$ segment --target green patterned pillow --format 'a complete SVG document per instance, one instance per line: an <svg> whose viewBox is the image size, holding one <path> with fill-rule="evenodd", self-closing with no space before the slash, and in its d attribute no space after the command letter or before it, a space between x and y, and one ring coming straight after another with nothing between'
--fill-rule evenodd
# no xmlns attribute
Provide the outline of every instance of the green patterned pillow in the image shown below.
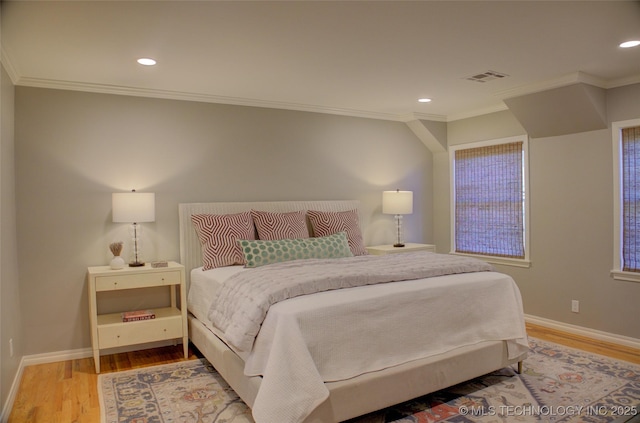
<svg viewBox="0 0 640 423"><path fill-rule="evenodd" d="M347 236L346 232L339 232L332 235L323 237L292 239L270 240L237 240L240 246L246 261L246 267L257 267L274 263L301 259L320 258L336 258L349 257L353 256L349 247Z"/></svg>

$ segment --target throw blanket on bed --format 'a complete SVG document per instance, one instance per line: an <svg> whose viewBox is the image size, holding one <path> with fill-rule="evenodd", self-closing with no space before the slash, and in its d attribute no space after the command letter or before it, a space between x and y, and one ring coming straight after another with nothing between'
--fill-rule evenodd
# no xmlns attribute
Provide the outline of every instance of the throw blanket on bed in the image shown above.
<svg viewBox="0 0 640 423"><path fill-rule="evenodd" d="M290 298L331 290L398 281L412 280L446 275L493 270L492 266L484 262L473 258L424 252L379 256L363 256L335 259L314 259L283 262L248 270L235 275L228 279L214 297L209 312L209 318L224 334L227 341L241 351L251 351L254 341L271 305Z"/></svg>

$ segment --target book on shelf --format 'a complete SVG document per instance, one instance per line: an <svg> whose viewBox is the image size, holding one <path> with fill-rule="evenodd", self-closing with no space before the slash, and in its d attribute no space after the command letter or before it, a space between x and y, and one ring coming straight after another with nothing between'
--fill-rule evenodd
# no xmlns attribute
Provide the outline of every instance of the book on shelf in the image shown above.
<svg viewBox="0 0 640 423"><path fill-rule="evenodd" d="M122 320L124 322L128 322L155 319L155 313L151 310L137 310L133 311L121 312Z"/></svg>

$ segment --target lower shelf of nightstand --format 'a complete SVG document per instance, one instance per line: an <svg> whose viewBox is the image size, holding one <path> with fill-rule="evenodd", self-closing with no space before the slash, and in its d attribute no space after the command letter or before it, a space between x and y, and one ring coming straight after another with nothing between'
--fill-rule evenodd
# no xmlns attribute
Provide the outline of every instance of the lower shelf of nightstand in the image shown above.
<svg viewBox="0 0 640 423"><path fill-rule="evenodd" d="M154 319L126 322L122 322L122 318L120 313L97 315L98 348L101 349L152 342L183 337L183 323L182 314L180 310L174 307L167 307L163 308L154 309L156 316Z"/></svg>

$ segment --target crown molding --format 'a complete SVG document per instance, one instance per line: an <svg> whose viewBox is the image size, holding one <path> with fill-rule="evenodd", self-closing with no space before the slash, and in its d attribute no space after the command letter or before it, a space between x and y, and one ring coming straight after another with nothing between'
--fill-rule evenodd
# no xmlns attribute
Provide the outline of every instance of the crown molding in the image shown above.
<svg viewBox="0 0 640 423"><path fill-rule="evenodd" d="M496 92L496 96L502 99L506 99L548 90L558 88L577 83L586 83L600 87L602 87L604 81L600 79L581 72L575 72L554 79L526 85L520 86L513 88Z"/></svg>
<svg viewBox="0 0 640 423"><path fill-rule="evenodd" d="M508 110L508 107L501 100L500 103L497 103L492 106L487 107L467 112L460 113L449 115L447 118L447 122L476 117L493 113Z"/></svg>
<svg viewBox="0 0 640 423"><path fill-rule="evenodd" d="M128 87L111 85L35 78L23 77L14 79L14 85L43 88L121 95L190 101L221 104L280 109L296 111L308 112L393 121L402 121L403 116L387 113L311 105L304 104L253 99L186 92Z"/></svg>
<svg viewBox="0 0 640 423"><path fill-rule="evenodd" d="M5 49L0 48L0 60L15 86L22 86L132 96L210 103L268 108L316 113L329 114L342 116L402 122L406 123L416 120L427 120L441 122L448 122L480 116L509 109L503 102L504 99L515 97L565 86L577 83L584 83L607 89L640 83L640 75L609 81L581 72L576 72L551 80L500 91L495 94L496 104L484 108L448 115L441 115L412 112L401 114L397 114L304 104L264 100L165 90L139 88L102 84L25 77L21 77L18 69L14 66L10 56Z"/></svg>
<svg viewBox="0 0 640 423"><path fill-rule="evenodd" d="M13 64L14 63L11 59L10 54L5 50L4 46L0 46L0 61L7 72L13 84L13 85L17 85L19 79L19 73Z"/></svg>
<svg viewBox="0 0 640 423"><path fill-rule="evenodd" d="M617 79L609 82L607 87L605 88L609 89L640 83L640 74L630 77Z"/></svg>
<svg viewBox="0 0 640 423"><path fill-rule="evenodd" d="M426 120L443 122L482 115L496 110L492 109L473 112L462 115L456 115L453 119L447 116L414 112L403 114L394 114L348 109L326 107L292 103L232 97L164 90L136 88L102 84L87 83L25 77L20 77L19 73L13 65L9 55L4 48L0 48L0 60L12 81L13 85L40 88L57 89L108 94L145 97L189 101L256 107L271 108L318 113L383 120L404 122L405 123L416 120Z"/></svg>
<svg viewBox="0 0 640 423"><path fill-rule="evenodd" d="M427 120L432 121L447 122L447 116L414 112L402 114L403 115L398 115L396 120L406 123L417 120Z"/></svg>
<svg viewBox="0 0 640 423"><path fill-rule="evenodd" d="M496 96L502 99L510 98L562 87L578 83L584 83L605 89L609 89L637 83L640 83L640 75L635 75L631 77L621 78L614 80L607 80L580 71L562 76L554 79L532 84L517 87L510 89L497 92Z"/></svg>

